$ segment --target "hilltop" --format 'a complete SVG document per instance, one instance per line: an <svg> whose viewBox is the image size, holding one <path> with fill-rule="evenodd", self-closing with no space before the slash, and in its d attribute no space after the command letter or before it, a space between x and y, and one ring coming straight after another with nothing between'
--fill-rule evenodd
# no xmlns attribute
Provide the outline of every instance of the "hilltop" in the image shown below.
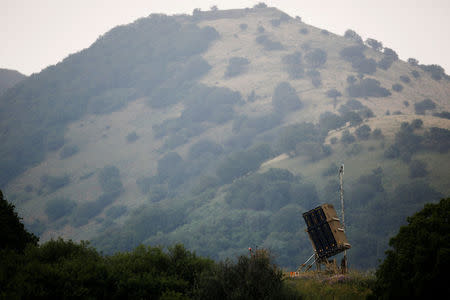
<svg viewBox="0 0 450 300"><path fill-rule="evenodd" d="M26 78L26 76L15 70L4 69L0 69L0 95L5 91Z"/></svg>
<svg viewBox="0 0 450 300"><path fill-rule="evenodd" d="M371 269L383 255L389 237L408 216L426 203L450 194L449 169L450 79L438 65L421 65L418 60L401 61L393 50L372 39L364 40L351 29L342 36L309 25L274 8L258 7L247 9L202 12L195 9L193 15L151 15L107 32L88 48L24 80L0 96L0 121L3 146L0 150L0 184L15 203L31 230L41 235L43 241L60 236L77 240L88 239L106 253L132 249L140 243L167 246L181 241L189 249L213 258L233 257L255 244L273 250L280 265L293 268L310 255L312 249L305 233L301 213L325 202L337 205L337 172L339 164L344 163L349 239L353 246L351 256L356 267Z"/></svg>

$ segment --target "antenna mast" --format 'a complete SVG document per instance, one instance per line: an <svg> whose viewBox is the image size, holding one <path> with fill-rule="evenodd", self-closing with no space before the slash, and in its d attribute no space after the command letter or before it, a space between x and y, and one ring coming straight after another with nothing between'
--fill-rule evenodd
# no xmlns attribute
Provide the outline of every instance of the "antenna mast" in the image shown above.
<svg viewBox="0 0 450 300"><path fill-rule="evenodd" d="M344 164L342 164L339 170L340 188L340 195L341 207L342 227L345 234L345 223L344 204L344 193L343 182L344 168ZM345 249L344 254L343 260L341 264L341 265L343 273L346 273L347 271L347 253Z"/></svg>

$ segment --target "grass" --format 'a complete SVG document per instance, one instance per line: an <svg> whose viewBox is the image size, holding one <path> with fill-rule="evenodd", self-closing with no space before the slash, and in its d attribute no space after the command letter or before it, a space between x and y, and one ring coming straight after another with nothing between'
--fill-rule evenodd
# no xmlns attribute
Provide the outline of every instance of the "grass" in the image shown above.
<svg viewBox="0 0 450 300"><path fill-rule="evenodd" d="M374 273L364 273L352 270L348 275L330 275L313 271L302 274L300 277L287 279L286 282L289 285L302 296L302 299L354 299L363 299L372 294L371 286L372 286L375 279Z"/></svg>

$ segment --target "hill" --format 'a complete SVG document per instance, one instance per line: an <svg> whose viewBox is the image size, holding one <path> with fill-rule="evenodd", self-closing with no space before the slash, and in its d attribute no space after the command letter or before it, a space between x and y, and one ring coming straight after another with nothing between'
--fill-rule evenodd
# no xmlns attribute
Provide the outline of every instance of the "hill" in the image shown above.
<svg viewBox="0 0 450 300"><path fill-rule="evenodd" d="M0 95L5 92L8 88L10 88L19 82L26 78L26 76L18 72L18 71L6 69L1 69L0 67Z"/></svg>
<svg viewBox="0 0 450 300"><path fill-rule="evenodd" d="M326 201L338 207L337 172L339 164L345 163L346 222L349 240L353 247L349 255L355 267L372 268L383 255L389 238L410 214L428 202L433 202L450 193L448 179L449 143L450 79L438 65L420 65L417 60L401 61L393 50L368 40L364 43L356 32L349 30L341 36L311 26L276 9L258 6L250 9L202 12L195 9L193 15L153 15L113 29L102 36L90 47L30 77L0 96L0 124L3 146L0 151L0 184L15 203L31 230L41 235L43 241L60 236L76 240L89 239L105 253L132 249L139 244L168 245L181 242L201 255L221 259L245 252L249 246L261 246L273 250L281 266L294 268L312 252L300 214Z"/></svg>

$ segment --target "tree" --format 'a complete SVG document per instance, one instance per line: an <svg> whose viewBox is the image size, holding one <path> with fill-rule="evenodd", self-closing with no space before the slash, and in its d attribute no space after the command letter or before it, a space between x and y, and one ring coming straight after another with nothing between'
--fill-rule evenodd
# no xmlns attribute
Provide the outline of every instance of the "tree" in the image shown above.
<svg viewBox="0 0 450 300"><path fill-rule="evenodd" d="M363 44L363 41L360 35L355 32L354 30L349 29L345 31L344 37L346 38L354 41L359 44Z"/></svg>
<svg viewBox="0 0 450 300"><path fill-rule="evenodd" d="M385 260L381 263L376 272L375 295L382 299L392 299L401 298L418 299L433 298L448 292L448 278L447 274L450 267L450 224L447 219L450 214L450 197L435 204L426 204L423 209L407 219L408 224L401 227L397 235L390 240L391 249L387 251Z"/></svg>
<svg viewBox="0 0 450 300"><path fill-rule="evenodd" d="M424 177L425 176L428 174L426 162L418 160L414 160L410 162L409 167L409 177L412 178Z"/></svg>
<svg viewBox="0 0 450 300"><path fill-rule="evenodd" d="M272 98L272 104L276 112L283 113L287 113L295 110L302 109L303 105L298 96L295 89L287 82L280 82L275 88Z"/></svg>
<svg viewBox="0 0 450 300"><path fill-rule="evenodd" d="M380 42L374 39L370 38L369 37L366 41L366 44L370 46L373 49L377 51L381 51L383 47L382 42Z"/></svg>
<svg viewBox="0 0 450 300"><path fill-rule="evenodd" d="M20 252L24 251L27 244L37 245L39 239L33 234L28 232L25 228L20 218L15 210L15 206L7 201L4 197L2 192L0 189L0 242L0 250L11 250Z"/></svg>
<svg viewBox="0 0 450 300"><path fill-rule="evenodd" d="M340 92L334 88L329 90L326 93L327 97L332 98L334 100L333 103L334 109L336 108L337 98L341 96L342 96L341 92Z"/></svg>
<svg viewBox="0 0 450 300"><path fill-rule="evenodd" d="M311 68L317 68L325 64L327 60L327 54L324 50L317 48L309 52L305 55L305 59Z"/></svg>

